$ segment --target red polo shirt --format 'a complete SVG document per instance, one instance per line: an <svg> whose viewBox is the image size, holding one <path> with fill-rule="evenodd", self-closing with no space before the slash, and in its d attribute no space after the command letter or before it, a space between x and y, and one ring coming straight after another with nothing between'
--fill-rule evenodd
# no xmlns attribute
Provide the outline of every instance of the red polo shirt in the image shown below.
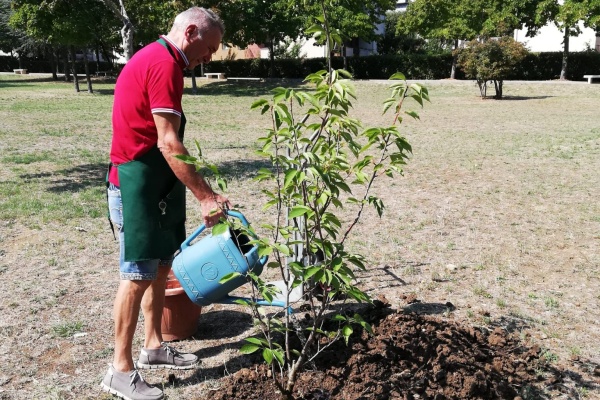
<svg viewBox="0 0 600 400"><path fill-rule="evenodd" d="M162 45L156 42L152 43L135 53L125 66L119 75L115 89L112 119L113 133L110 155L110 160L116 168L111 168L108 181L119 187L117 168L119 164L136 159L148 151L157 144L157 131L153 117L153 113L172 113L181 117L182 113L181 101L183 92L183 70L189 63L184 53L172 42L164 36L160 36L167 42L175 57Z"/></svg>

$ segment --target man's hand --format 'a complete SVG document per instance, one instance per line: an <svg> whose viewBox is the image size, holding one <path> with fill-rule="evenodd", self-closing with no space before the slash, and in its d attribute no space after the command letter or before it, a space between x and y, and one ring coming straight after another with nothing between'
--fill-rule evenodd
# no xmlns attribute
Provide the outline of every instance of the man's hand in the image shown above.
<svg viewBox="0 0 600 400"><path fill-rule="evenodd" d="M200 202L203 220L206 227L209 228L213 226L218 223L220 219L226 217L225 210L230 208L231 204L228 199L221 195L214 192L213 194L202 200Z"/></svg>

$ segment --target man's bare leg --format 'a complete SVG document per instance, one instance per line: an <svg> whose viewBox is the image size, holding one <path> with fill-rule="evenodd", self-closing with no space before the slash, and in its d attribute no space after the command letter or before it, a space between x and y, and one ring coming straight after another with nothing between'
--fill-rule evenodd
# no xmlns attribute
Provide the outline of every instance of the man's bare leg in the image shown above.
<svg viewBox="0 0 600 400"><path fill-rule="evenodd" d="M146 280L133 281L127 280L121 280L116 295L114 305L115 337L115 344L113 366L117 371L126 372L133 370L135 368L132 357L132 343L138 320L140 307L144 294L150 286L152 281Z"/></svg>
<svg viewBox="0 0 600 400"><path fill-rule="evenodd" d="M162 317L165 300L165 291L168 274L170 270L170 265L166 266L159 266L157 276L145 292L141 304L142 310L144 317L144 323L145 335L144 348L149 349L155 349L161 347L161 342L163 341L161 327Z"/></svg>

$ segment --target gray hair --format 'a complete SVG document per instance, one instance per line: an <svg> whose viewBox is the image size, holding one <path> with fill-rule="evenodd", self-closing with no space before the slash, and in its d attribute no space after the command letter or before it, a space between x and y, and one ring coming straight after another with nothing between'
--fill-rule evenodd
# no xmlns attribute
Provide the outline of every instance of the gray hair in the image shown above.
<svg viewBox="0 0 600 400"><path fill-rule="evenodd" d="M177 15L173 24L173 29L184 31L189 25L195 25L198 27L199 35L201 36L205 33L213 29L218 29L223 37L225 28L223 22L220 18L214 11L200 7L193 7Z"/></svg>

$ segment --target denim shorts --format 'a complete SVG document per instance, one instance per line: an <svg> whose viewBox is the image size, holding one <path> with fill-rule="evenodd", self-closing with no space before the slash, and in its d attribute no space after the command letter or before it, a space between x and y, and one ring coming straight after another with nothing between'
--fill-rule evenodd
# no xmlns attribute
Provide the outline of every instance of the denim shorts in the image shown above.
<svg viewBox="0 0 600 400"><path fill-rule="evenodd" d="M158 267L170 267L172 263L173 258L165 259L156 259L132 262L124 260L125 245L124 242L125 239L123 222L121 192L115 185L111 184L107 190L108 196L108 203L110 219L113 224L115 229L118 233L120 245L120 255L119 259L120 267L120 279L125 280L153 280L157 278Z"/></svg>

